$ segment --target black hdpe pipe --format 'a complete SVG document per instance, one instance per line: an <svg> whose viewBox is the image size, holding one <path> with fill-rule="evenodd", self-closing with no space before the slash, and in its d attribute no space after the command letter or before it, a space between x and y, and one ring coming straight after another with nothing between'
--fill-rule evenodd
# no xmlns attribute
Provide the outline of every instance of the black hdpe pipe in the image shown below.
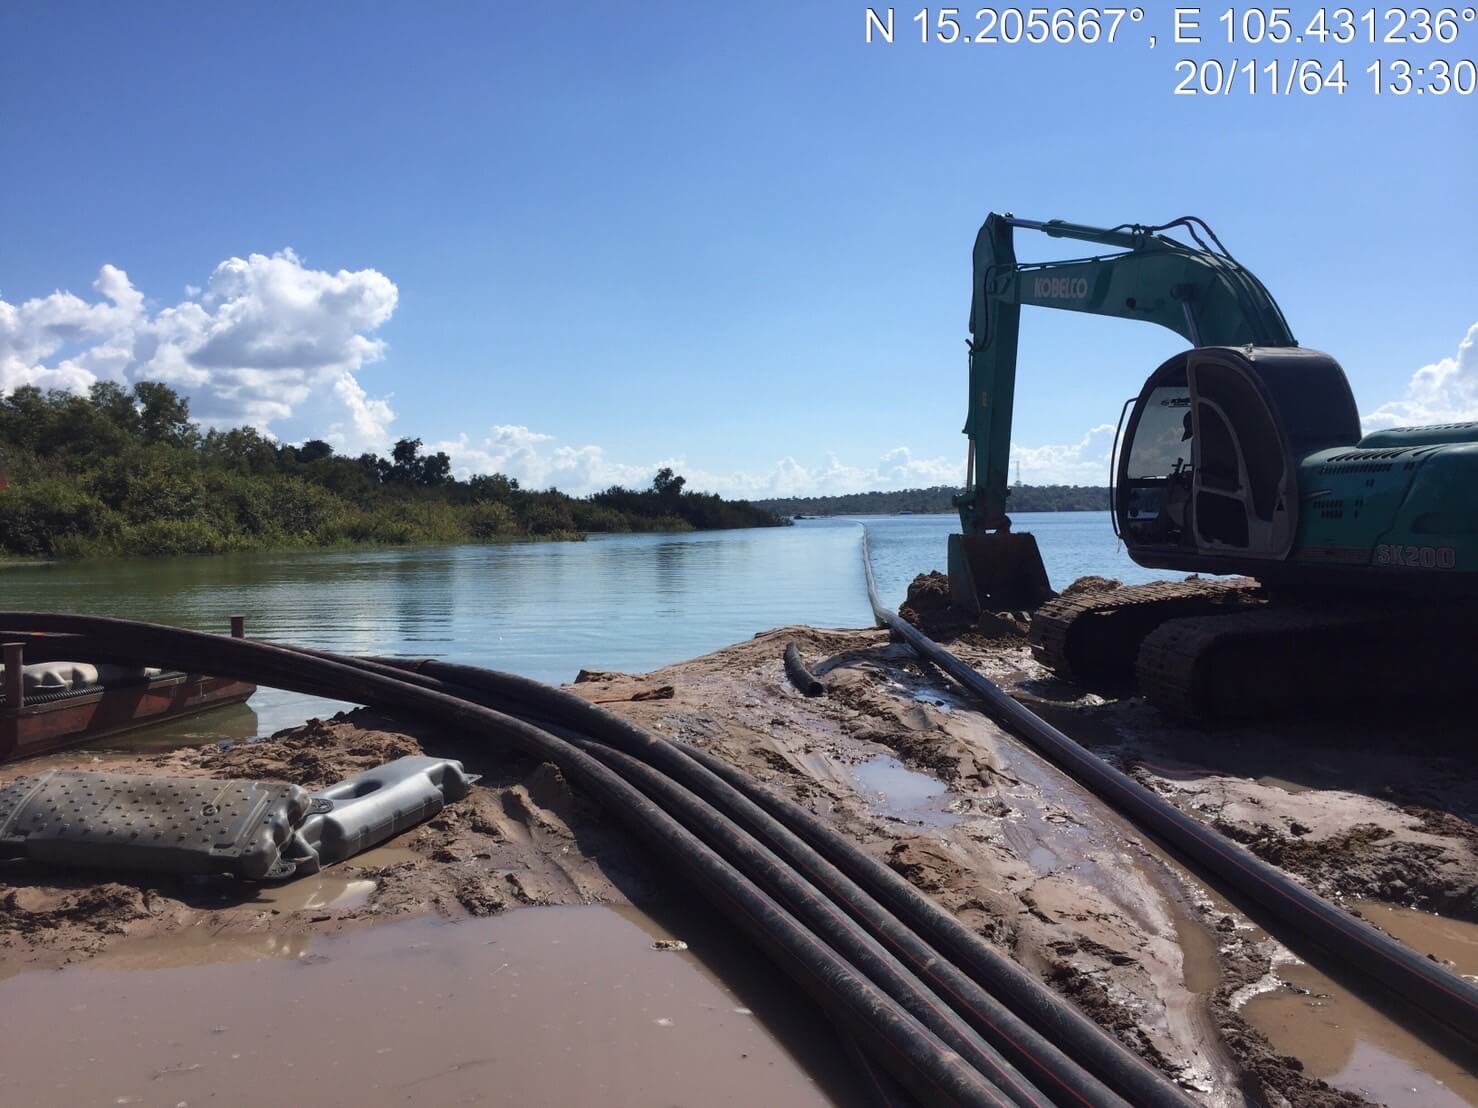
<svg viewBox="0 0 1478 1108"><path fill-rule="evenodd" d="M987 714L1011 734L1024 741L1132 821L1186 859L1193 862L1350 967L1451 1029L1470 1043L1478 1044L1478 987L1335 906L1171 804L1078 744L883 605L878 596L863 526L862 554L870 602L879 625L887 628L983 702Z"/></svg>
<svg viewBox="0 0 1478 1108"><path fill-rule="evenodd" d="M35 613L0 613L0 625L80 636L109 646L97 656L135 659L293 690L424 715L467 733L497 736L528 754L556 765L567 778L674 863L720 912L724 913L815 999L834 1021L885 1064L885 1068L922 1103L1001 1108L1014 1102L848 962L660 806L596 758L552 734L496 710L407 681L323 657L268 644L115 619Z"/></svg>
<svg viewBox="0 0 1478 1108"><path fill-rule="evenodd" d="M818 898L792 883L778 891L788 909L839 943L917 1017L1021 1102L1035 1094L1011 1063L1048 1094L1054 1104L1121 1108L1126 1101L1085 1071L921 939L765 808L803 823L802 831L831 830L805 810L765 792L733 767L660 738L568 692L510 674L439 661L340 657L303 648L281 647L294 653L336 662L502 710L555 733L606 761L627 759L615 768L650 793L659 788L672 797L674 782L682 786L678 809L669 801L665 806L735 863L734 844L762 843L785 860L746 868L752 879L783 870L785 861L826 896ZM1192 1103L1175 1087L1019 967L1002 956L884 866L852 846L850 860L879 883L903 888L906 906L928 905L924 920L947 919L977 961L1008 981L1053 1035L1073 1039L1074 1053L1086 1053L1135 1104L1181 1108ZM916 975L912 976L849 929L835 906L843 907ZM108 652L94 640L72 639L61 652L98 657ZM972 1029L1001 1052L1007 1063L969 1033ZM739 827L712 821L713 808ZM961 1028L954 1014L962 1015L970 1027ZM322 695L343 696L330 688ZM778 895L772 882L765 892Z"/></svg>
<svg viewBox="0 0 1478 1108"><path fill-rule="evenodd" d="M705 799L764 842L845 907L887 947L963 1015L980 1034L1058 1104L1106 1105L1127 1102L1152 1108L1182 1108L1194 1104L1182 1091L1028 972L996 950L908 882L809 811L759 785L742 772L708 753L663 739L568 692L518 676L453 663L366 658L366 663L407 669L441 680L472 698L494 701L513 715L574 730L648 762Z"/></svg>
<svg viewBox="0 0 1478 1108"><path fill-rule="evenodd" d="M785 648L783 654L783 665L788 678L794 687L808 697L821 696L825 691L824 685L806 665L801 657L798 644L792 640Z"/></svg>

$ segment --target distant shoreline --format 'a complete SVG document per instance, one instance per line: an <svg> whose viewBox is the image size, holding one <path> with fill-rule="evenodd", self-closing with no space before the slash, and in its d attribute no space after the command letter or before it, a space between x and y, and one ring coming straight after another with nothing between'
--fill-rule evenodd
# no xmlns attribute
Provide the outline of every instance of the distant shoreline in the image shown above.
<svg viewBox="0 0 1478 1108"><path fill-rule="evenodd" d="M935 486L927 488L867 492L830 496L777 498L751 501L755 506L789 518L800 516L828 517L854 515L947 514L955 511L954 498L965 492L961 487ZM1009 491L1007 510L1014 513L1088 511L1110 511L1109 489L1105 486L1015 485Z"/></svg>
<svg viewBox="0 0 1478 1108"><path fill-rule="evenodd" d="M501 473L458 478L445 451L425 452L420 438L399 439L385 458L372 452L345 456L323 439L285 445L250 427L202 429L191 419L187 399L162 382L136 381L130 389L101 380L85 396L22 385L0 400L0 556L33 560L228 553L233 551L573 539L600 532L681 532L784 525L791 521L743 502L688 490L686 479L663 466L645 489L614 485L586 496L570 496L554 488L532 489Z"/></svg>

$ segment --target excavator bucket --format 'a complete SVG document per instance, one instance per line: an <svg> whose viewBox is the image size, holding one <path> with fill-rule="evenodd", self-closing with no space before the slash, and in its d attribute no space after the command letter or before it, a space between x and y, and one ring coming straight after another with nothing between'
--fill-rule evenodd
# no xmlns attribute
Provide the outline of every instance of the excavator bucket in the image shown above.
<svg viewBox="0 0 1478 1108"><path fill-rule="evenodd" d="M948 545L948 569L952 606L975 616L985 612L1033 610L1054 595L1034 536L1029 533L999 532L974 535L951 534Z"/></svg>

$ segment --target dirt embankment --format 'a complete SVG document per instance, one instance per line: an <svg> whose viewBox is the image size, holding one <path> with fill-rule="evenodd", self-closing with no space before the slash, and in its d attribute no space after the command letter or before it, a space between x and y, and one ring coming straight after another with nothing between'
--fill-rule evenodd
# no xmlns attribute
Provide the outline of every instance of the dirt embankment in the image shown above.
<svg viewBox="0 0 1478 1108"><path fill-rule="evenodd" d="M1330 1105L1362 1102L1311 1077L1242 1020L1240 1002L1269 980L1277 945L1071 782L969 708L942 678L881 632L785 628L646 676L591 671L571 689L673 740L702 746L822 815L1076 1002L1134 1049L1213 1105ZM265 742L104 760L103 766L145 772L283 778L314 787L421 748L461 758L485 780L474 793L390 848L352 861L326 875L370 889L359 900L269 901L224 881L132 881L12 867L0 876L0 973L80 957L131 936L222 930L318 933L414 912L491 913L520 904L616 902L672 890L619 828L569 789L555 770L506 753L474 749L362 712L285 732ZM955 627L953 647L1078 738L1164 795L1325 892L1472 911L1478 868L1461 756L1434 760L1431 750L1354 755L1331 736L1201 735L1167 728L1142 705L1089 696L1056 682L1034 662L1016 626ZM790 686L780 658L791 640L825 683L828 695L808 699ZM947 611L924 612L937 581L909 597L919 619L949 618Z"/></svg>

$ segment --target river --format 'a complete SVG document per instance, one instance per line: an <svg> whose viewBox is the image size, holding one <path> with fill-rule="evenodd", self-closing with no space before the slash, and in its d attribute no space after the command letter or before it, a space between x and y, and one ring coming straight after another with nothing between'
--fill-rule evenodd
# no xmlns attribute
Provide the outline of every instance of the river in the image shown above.
<svg viewBox="0 0 1478 1108"><path fill-rule="evenodd" d="M89 561L0 568L0 608L113 615L225 632L230 614L245 615L248 635L344 652L446 657L554 682L568 681L582 668L645 672L790 623L852 628L871 624L860 558L861 522L869 529L875 571L884 602L897 606L915 574L944 567L947 535L959 526L953 514L804 520L792 527L678 534L592 535L584 542L260 552L204 557ZM1132 563L1112 533L1108 513L1035 513L1015 516L1016 529L1035 532L1055 587L1091 572L1138 583L1158 576ZM265 734L340 706L266 689L245 708L208 716L211 732L240 737Z"/></svg>

